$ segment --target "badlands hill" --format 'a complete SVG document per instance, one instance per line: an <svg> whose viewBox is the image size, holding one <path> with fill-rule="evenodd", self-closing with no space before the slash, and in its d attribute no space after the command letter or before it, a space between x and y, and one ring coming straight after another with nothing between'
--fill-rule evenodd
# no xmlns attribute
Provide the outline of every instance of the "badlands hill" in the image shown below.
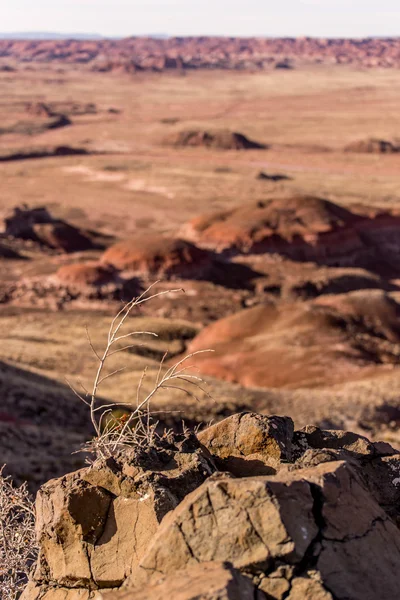
<svg viewBox="0 0 400 600"><path fill-rule="evenodd" d="M0 55L9 60L41 63L50 61L86 65L97 71L119 70L133 73L139 71L155 71L210 68L239 70L248 69L262 70L271 68L286 69L298 63L352 64L365 67L399 67L398 55L400 42L398 38L333 39L317 38L237 38L215 37L173 37L165 39L145 37L133 37L120 40L81 40L77 39L29 40L19 40L0 39Z"/></svg>

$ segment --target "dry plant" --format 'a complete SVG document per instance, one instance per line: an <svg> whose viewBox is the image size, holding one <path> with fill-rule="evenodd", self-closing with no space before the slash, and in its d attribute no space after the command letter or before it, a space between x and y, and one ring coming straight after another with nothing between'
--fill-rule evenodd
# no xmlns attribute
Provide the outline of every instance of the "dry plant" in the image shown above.
<svg viewBox="0 0 400 600"><path fill-rule="evenodd" d="M26 483L16 488L10 478L3 475L4 466L0 470L0 599L5 600L17 600L25 587L29 573L36 559L37 553L37 546L35 532L35 517L33 501L29 494Z"/></svg>
<svg viewBox="0 0 400 600"><path fill-rule="evenodd" d="M84 450L103 458L112 456L123 447L146 448L152 447L159 437L157 430L158 423L153 419L156 413L151 410L151 403L157 393L162 389L178 390L197 399L196 390L200 390L209 397L209 393L205 390L202 378L189 372L194 367L186 362L194 356L211 350L204 350L189 354L172 366L165 369L165 363L168 353L167 351L160 362L153 386L149 393L142 394L142 385L147 373L146 368L143 372L137 388L133 406L129 405L129 413L119 418L112 418L113 409L124 406L119 403L101 403L98 399L99 388L104 381L125 370L125 366L110 372L105 372L106 363L110 357L137 345L123 343L136 335L147 335L157 337L157 333L146 331L131 331L123 334L122 329L133 309L148 301L166 294L185 291L179 288L148 295L156 282L138 297L125 304L113 319L109 329L104 349L100 352L95 349L87 329L87 335L90 347L96 358L98 365L91 392L84 388L84 396L72 388L74 392L88 407L92 424L95 432L95 437L84 446Z"/></svg>

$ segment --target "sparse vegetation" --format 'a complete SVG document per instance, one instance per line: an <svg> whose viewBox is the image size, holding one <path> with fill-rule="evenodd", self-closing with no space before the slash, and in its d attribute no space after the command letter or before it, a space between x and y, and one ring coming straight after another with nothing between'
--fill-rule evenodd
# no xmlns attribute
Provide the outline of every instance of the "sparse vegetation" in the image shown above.
<svg viewBox="0 0 400 600"><path fill-rule="evenodd" d="M104 403L98 399L99 389L104 381L124 371L125 366L106 373L106 361L112 356L137 347L137 344L125 343L133 337L143 335L157 337L156 333L149 331L130 331L123 334L123 327L132 311L142 304L165 294L182 291L178 289L150 294L153 285L142 294L124 305L111 322L104 349L100 352L94 347L88 329L87 334L90 347L97 360L97 369L91 392L85 389L83 395L74 390L82 402L88 406L91 421L95 434L94 438L84 445L84 449L98 457L105 458L114 454L126 446L141 448L151 447L158 438L157 427L158 423L151 409L151 402L159 390L176 390L196 398L196 388L209 396L204 387L202 378L189 371L194 367L186 362L194 356L211 350L201 350L187 355L170 367L165 367L168 351L163 355L153 384L149 392L142 394L142 385L148 370L144 370L137 387L135 401L129 412L117 413L122 408L119 403Z"/></svg>
<svg viewBox="0 0 400 600"><path fill-rule="evenodd" d="M33 501L28 491L26 483L18 487L14 486L12 480L4 474L4 466L0 470L0 596L2 600L17 600L24 588L29 574L36 559L37 551L34 522L35 517Z"/></svg>

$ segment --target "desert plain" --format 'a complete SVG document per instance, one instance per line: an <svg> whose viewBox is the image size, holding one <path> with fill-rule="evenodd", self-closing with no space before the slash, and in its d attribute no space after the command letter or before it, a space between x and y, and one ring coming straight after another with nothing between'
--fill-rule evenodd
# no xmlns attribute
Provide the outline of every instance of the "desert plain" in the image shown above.
<svg viewBox="0 0 400 600"><path fill-rule="evenodd" d="M110 359L109 370L126 369L105 381L100 392L106 401L134 405L143 370L147 369L141 390L150 390L166 351L168 364L195 350L215 350L190 359L205 382L194 398L180 390L160 390L152 405L162 426L180 429L182 420L191 425L206 424L243 409L290 416L298 427L311 423L327 428L348 429L394 443L399 442L400 266L400 153L399 78L397 69L357 65L296 63L295 67L260 70L176 69L159 72L98 72L60 61L16 63L0 72L1 133L0 138L1 215L0 300L0 459L17 480L28 480L32 488L82 464L82 455L73 453L92 434L86 407L72 391L90 389L97 364L86 333L97 351L104 346L110 321L123 304L153 285L152 293L171 291L132 311L127 331L152 331L159 337L139 336L133 347ZM220 147L209 139L222 132L238 132L261 148ZM21 233L19 220L32 219L34 234ZM30 211L45 208L44 223L35 223ZM48 126L59 113L69 120L61 126ZM375 140L391 142L389 152ZM187 142L187 132L194 132L195 142ZM57 238L58 225L69 230ZM69 265L83 265L83 270L68 270ZM84 244L71 243L78 233ZM361 141L356 152L348 147Z"/></svg>

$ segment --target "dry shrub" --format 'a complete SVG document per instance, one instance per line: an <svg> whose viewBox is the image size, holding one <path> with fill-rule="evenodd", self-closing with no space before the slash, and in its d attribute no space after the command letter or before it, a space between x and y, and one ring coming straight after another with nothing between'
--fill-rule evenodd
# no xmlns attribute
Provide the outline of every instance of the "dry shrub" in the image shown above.
<svg viewBox="0 0 400 600"><path fill-rule="evenodd" d="M88 407L95 435L82 449L102 459L115 455L125 448L148 449L156 445L161 438L170 433L159 434L157 421L151 407L151 402L161 389L177 390L196 398L196 390L201 390L205 395L210 396L204 388L204 380L191 372L194 366L187 363L193 356L210 350L202 350L189 354L167 369L165 364L168 353L164 354L150 392L142 394L142 383L147 374L146 369L142 374L132 405L125 407L129 410L117 415L123 406L119 403L101 403L98 397L100 387L105 380L125 370L125 366L110 372L106 372L106 363L110 357L136 346L136 344L124 343L135 336L144 335L159 337L154 332L144 331L130 331L123 334L123 327L132 311L144 303L163 295L185 290L180 289L170 290L148 295L156 282L140 296L133 299L122 308L111 322L104 348L101 352L94 348L88 330L87 334L89 343L98 365L91 392L84 388L84 396L72 388L74 392Z"/></svg>
<svg viewBox="0 0 400 600"><path fill-rule="evenodd" d="M35 532L35 517L33 501L29 494L26 483L18 487L14 486L10 478L3 475L4 467L0 471L0 599L5 600L16 600L22 592L27 582L28 576L37 557L37 546Z"/></svg>

